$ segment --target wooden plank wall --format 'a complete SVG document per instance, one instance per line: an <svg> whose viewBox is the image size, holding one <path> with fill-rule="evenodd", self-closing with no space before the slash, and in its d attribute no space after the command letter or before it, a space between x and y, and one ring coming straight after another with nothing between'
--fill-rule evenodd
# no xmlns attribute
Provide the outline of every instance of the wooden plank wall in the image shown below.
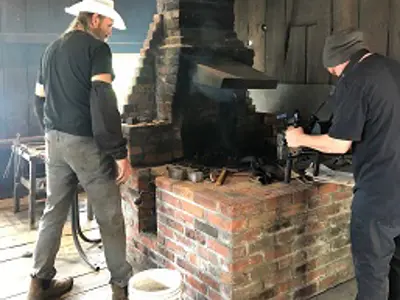
<svg viewBox="0 0 400 300"><path fill-rule="evenodd" d="M15 137L18 132L21 136L30 136L42 133L33 111L34 87L40 56L49 41L63 31L72 18L64 13L64 8L75 1L69 0L16 0L8 1L2 0L0 4L1 17L0 28L0 72L2 76L0 86L0 108L0 139Z"/></svg>
<svg viewBox="0 0 400 300"><path fill-rule="evenodd" d="M254 68L263 71L267 74L278 78L282 83L323 84L331 82L331 78L323 68L322 63L322 50L324 42L326 36L333 32L349 28L359 28L366 33L368 42L373 51L400 59L400 0L307 0L235 0L235 12L236 18L235 29L240 39L245 42L252 40L255 53ZM265 32L260 29L262 24L266 25L267 30Z"/></svg>

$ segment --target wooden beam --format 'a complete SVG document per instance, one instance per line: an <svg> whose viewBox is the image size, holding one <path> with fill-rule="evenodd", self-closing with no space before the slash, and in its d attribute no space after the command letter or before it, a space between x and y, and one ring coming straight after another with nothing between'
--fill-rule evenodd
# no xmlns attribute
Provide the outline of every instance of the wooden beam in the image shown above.
<svg viewBox="0 0 400 300"><path fill-rule="evenodd" d="M322 1L318 0L287 0L287 12L288 20L292 17L291 21L293 26L309 26L316 25L319 19L330 18L330 10L326 10L330 8L330 0L326 0ZM291 16L292 8L294 14Z"/></svg>
<svg viewBox="0 0 400 300"><path fill-rule="evenodd" d="M266 64L265 63L266 60L265 55L265 39L266 35L262 28L265 23L266 13L266 0L254 0L252 1L248 1L249 14L247 15L251 16L249 19L249 38L252 42L252 47L255 51L254 61L253 68L264 73Z"/></svg>
<svg viewBox="0 0 400 300"><path fill-rule="evenodd" d="M330 35L331 31L331 19L332 14L331 9L330 0L324 0L326 5L321 5L319 0L313 0L318 1L319 5L317 3L313 6L316 17L314 26L307 26L306 31L306 57L307 61L306 70L306 77L307 75L306 83L313 84L324 84L329 82L329 73L324 68L322 62L322 54L326 37Z"/></svg>
<svg viewBox="0 0 400 300"><path fill-rule="evenodd" d="M266 68L265 73L269 76L281 79L284 68L285 37L286 33L286 6L285 1L281 0L267 0L266 11L266 49Z"/></svg>
<svg viewBox="0 0 400 300"><path fill-rule="evenodd" d="M291 31L289 41L289 45L286 63L283 78L284 83L293 83L302 84L306 83L306 34L307 26L295 26L290 29Z"/></svg>
<svg viewBox="0 0 400 300"><path fill-rule="evenodd" d="M400 0L391 0L390 15L390 29L389 33L390 33L389 37L388 54L391 57L395 59L400 60L400 18L398 17L400 13Z"/></svg>
<svg viewBox="0 0 400 300"><path fill-rule="evenodd" d="M239 39L246 44L248 42L248 38L249 32L248 33L249 25L249 14L248 16L249 7L248 0L235 0L234 13L235 11L235 30Z"/></svg>
<svg viewBox="0 0 400 300"><path fill-rule="evenodd" d="M389 9L389 0L372 1L370 0L360 0L360 28L365 32L366 36L367 42L373 52L377 52L381 54L386 55L387 51L389 22L389 18L390 14Z"/></svg>
<svg viewBox="0 0 400 300"><path fill-rule="evenodd" d="M351 28L357 28L359 20L358 19L358 0L333 0L333 31L335 32Z"/></svg>

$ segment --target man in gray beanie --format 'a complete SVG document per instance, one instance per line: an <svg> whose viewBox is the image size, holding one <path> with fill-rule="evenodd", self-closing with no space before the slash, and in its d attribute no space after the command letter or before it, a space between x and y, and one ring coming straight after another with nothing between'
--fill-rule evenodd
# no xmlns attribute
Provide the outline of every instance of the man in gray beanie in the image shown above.
<svg viewBox="0 0 400 300"><path fill-rule="evenodd" d="M343 71L344 67L348 64L350 59L352 55L363 49L368 50L368 47L365 42L363 32L357 31L344 31L330 36L326 39L325 44L323 51L323 65L329 72L338 77L342 74L336 73L339 71ZM342 67L340 69L336 68L340 66Z"/></svg>
<svg viewBox="0 0 400 300"><path fill-rule="evenodd" d="M357 300L400 300L400 63L390 58L369 51L362 32L356 31L348 31L334 34L326 39L323 55L323 63L327 71L339 78L334 99L334 115L329 133L324 135L306 135L302 128L289 128L286 133L288 147L303 147L312 148L324 153L345 154L351 149L353 157L353 167L355 183L350 228L352 252L358 288Z"/></svg>

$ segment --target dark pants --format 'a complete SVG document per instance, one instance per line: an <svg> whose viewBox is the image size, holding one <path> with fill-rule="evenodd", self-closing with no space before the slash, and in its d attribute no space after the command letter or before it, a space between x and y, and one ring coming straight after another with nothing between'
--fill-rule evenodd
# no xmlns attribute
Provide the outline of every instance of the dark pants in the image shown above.
<svg viewBox="0 0 400 300"><path fill-rule="evenodd" d="M356 300L400 300L400 220L394 220L391 218L377 218L373 213L361 212L353 209L351 221L351 236L352 252L355 270L358 289L358 294Z"/></svg>

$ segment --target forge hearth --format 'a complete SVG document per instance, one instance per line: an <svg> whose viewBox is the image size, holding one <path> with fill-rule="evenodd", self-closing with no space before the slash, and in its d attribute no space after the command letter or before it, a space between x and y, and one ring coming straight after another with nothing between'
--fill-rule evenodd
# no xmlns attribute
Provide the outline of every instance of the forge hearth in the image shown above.
<svg viewBox="0 0 400 300"><path fill-rule="evenodd" d="M247 96L247 89L274 89L277 85L277 81L252 68L254 51L248 48L238 39L234 29L233 0L207 1L158 0L158 15L155 16L142 50L142 64L137 74L129 101L124 110L124 131L130 142L132 165L137 166L148 166L166 163L179 159L197 157L212 153L221 156L232 157L265 153L269 148L268 140L272 135L270 126L265 124L263 115L255 112L255 108Z"/></svg>
<svg viewBox="0 0 400 300"><path fill-rule="evenodd" d="M248 181L247 176L227 177L224 186L217 186L209 182L195 183L169 179L165 167L151 169L136 169L131 185L132 189L142 189L144 203L139 206L134 205L134 200L129 191L123 194L128 237L128 254L130 261L145 268L152 267L170 268L180 271L184 280L184 290L183 299L191 300L204 299L216 300L307 299L353 277L348 227L351 201L351 188L333 184L307 185L295 181L290 185L279 183L263 186ZM157 232L149 232L149 224L156 224ZM156 202L151 202L148 198L153 193L156 197ZM158 218L153 223L154 212Z"/></svg>

